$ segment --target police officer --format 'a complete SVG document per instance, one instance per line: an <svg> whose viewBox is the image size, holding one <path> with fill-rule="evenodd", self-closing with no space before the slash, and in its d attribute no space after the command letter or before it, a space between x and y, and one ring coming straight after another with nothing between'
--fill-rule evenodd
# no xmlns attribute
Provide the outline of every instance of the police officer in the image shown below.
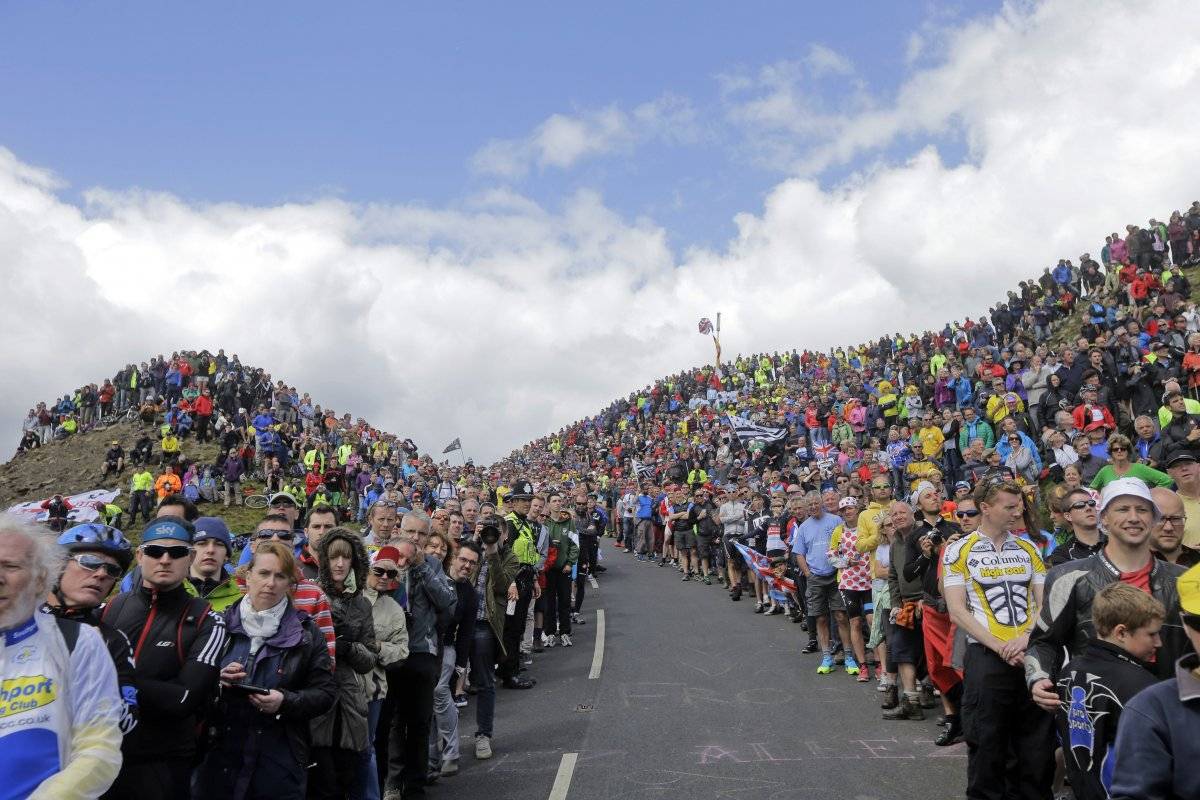
<svg viewBox="0 0 1200 800"><path fill-rule="evenodd" d="M523 479L514 481L511 491L504 500L509 512L504 518L505 528L501 546L511 551L520 565L515 581L516 593L515 601L510 593L504 625L504 658L496 672L503 686L512 689L529 689L537 682L520 678L520 655L519 648L526 624L529 606L534 597L536 582L536 570L541 557L537 547L537 534L534 523L527 519L533 497L533 488L529 481Z"/></svg>

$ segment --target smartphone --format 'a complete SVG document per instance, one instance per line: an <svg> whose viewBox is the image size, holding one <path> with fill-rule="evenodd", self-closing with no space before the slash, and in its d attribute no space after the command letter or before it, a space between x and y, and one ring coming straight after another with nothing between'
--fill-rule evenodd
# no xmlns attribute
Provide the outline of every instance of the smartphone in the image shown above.
<svg viewBox="0 0 1200 800"><path fill-rule="evenodd" d="M271 690L266 688L244 683L235 683L233 684L222 685L222 689L226 691L236 692L250 694L264 695L268 694Z"/></svg>

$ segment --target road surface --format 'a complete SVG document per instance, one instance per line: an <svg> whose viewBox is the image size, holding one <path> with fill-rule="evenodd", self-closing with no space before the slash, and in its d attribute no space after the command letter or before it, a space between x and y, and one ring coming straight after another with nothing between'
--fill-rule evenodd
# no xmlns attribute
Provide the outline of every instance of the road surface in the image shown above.
<svg viewBox="0 0 1200 800"><path fill-rule="evenodd" d="M607 571L598 577L599 589L588 587L584 607L586 625L576 629L573 649L554 648L538 656L527 674L539 680L529 691L498 690L493 760L478 762L473 758L474 707L461 710L462 755L460 775L439 781L428 794L461 800L704 800L722 798L753 800L896 800L903 797L927 800L962 797L966 764L965 745L934 747L936 709L925 722L883 722L875 683L860 684L843 672L822 676L814 673L820 656L798 654L807 636L785 617L753 615L753 601L730 602L723 587L681 582L675 570L647 564L618 552L608 537L601 541ZM597 651L598 613L603 615L604 641Z"/></svg>

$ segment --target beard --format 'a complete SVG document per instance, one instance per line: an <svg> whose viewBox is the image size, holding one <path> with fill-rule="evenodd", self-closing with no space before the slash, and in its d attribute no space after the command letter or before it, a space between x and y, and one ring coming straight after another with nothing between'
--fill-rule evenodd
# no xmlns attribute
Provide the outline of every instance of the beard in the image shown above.
<svg viewBox="0 0 1200 800"><path fill-rule="evenodd" d="M19 597L14 599L9 607L0 614L0 630L7 630L23 623L33 615L37 609L39 598L35 592L27 592Z"/></svg>

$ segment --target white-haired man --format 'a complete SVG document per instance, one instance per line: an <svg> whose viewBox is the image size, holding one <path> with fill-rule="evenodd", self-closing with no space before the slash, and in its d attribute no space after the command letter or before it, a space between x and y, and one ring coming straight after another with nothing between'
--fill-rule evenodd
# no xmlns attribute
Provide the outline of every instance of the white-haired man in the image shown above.
<svg viewBox="0 0 1200 800"><path fill-rule="evenodd" d="M115 668L102 639L94 628L36 611L62 569L63 556L54 538L10 517L0 515L0 631L3 635L3 652L0 661L4 689L0 694L0 715L7 724L0 726L0 744L7 762L4 795L15 797L79 800L98 797L111 786L122 764L120 723L122 708Z"/></svg>

